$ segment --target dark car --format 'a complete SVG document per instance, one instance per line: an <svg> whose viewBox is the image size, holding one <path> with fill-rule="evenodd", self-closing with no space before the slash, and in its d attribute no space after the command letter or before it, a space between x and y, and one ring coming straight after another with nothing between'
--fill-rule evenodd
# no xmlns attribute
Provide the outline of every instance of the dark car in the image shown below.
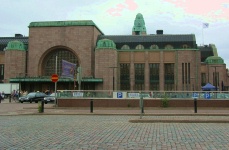
<svg viewBox="0 0 229 150"><path fill-rule="evenodd" d="M53 94L49 95L46 97L44 99L45 104L52 102L55 102L56 98L55 97L55 93L51 93ZM56 96L57 96L57 95L56 94Z"/></svg>
<svg viewBox="0 0 229 150"><path fill-rule="evenodd" d="M46 97L49 96L44 93L40 92L32 92L27 95L22 97L19 97L19 102L23 103L24 102L28 102L32 103L33 102L37 103L39 101L43 100L45 96Z"/></svg>

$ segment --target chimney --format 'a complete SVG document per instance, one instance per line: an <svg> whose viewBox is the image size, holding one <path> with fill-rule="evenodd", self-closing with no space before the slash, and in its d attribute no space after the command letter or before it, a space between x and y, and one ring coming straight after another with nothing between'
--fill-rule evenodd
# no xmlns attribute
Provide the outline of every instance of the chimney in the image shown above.
<svg viewBox="0 0 229 150"><path fill-rule="evenodd" d="M23 37L23 35L21 34L15 34L15 37Z"/></svg>
<svg viewBox="0 0 229 150"><path fill-rule="evenodd" d="M163 34L163 30L157 30L156 33L159 34Z"/></svg>

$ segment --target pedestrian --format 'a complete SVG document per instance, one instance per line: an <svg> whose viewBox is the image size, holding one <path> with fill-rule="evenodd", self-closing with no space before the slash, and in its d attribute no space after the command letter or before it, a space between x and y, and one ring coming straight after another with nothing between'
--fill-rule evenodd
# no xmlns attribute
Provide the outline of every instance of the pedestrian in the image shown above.
<svg viewBox="0 0 229 150"><path fill-rule="evenodd" d="M2 93L0 93L0 104L2 100Z"/></svg>
<svg viewBox="0 0 229 150"><path fill-rule="evenodd" d="M11 96L16 103L16 90L13 90L11 94Z"/></svg>
<svg viewBox="0 0 229 150"><path fill-rule="evenodd" d="M2 100L4 100L5 96L5 94L3 90L1 94L2 96Z"/></svg>
<svg viewBox="0 0 229 150"><path fill-rule="evenodd" d="M17 100L18 100L20 94L19 90L17 90L15 96L15 103L16 101Z"/></svg>

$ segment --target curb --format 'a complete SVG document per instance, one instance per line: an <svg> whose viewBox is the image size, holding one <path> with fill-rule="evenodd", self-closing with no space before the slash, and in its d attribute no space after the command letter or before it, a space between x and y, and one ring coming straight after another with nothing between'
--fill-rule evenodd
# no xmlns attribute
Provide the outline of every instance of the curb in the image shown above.
<svg viewBox="0 0 229 150"><path fill-rule="evenodd" d="M160 119L149 120L145 119L137 119L135 120L129 120L130 123L229 123L229 120L194 120L196 119L189 120L175 119L177 120Z"/></svg>
<svg viewBox="0 0 229 150"><path fill-rule="evenodd" d="M148 119L142 118L144 119L132 119L127 122L134 123L229 123L229 120L225 120L219 119L220 120L214 119L201 119L195 118L197 119L192 119L192 118L188 120L186 119L173 118L171 119L162 119L164 118L158 119ZM27 116L31 115L32 116L52 115L73 115L80 116L78 115L95 116L139 116L140 118L140 114L115 114L91 113L44 113L33 112L27 113L18 113L14 112L16 113L6 114L0 114L0 116ZM144 115L141 117L148 116L194 116L192 117L199 116L229 116L228 114L201 114L197 115L189 114L152 114L154 115L147 114L149 115Z"/></svg>
<svg viewBox="0 0 229 150"><path fill-rule="evenodd" d="M168 113L149 113L145 114L135 113L113 113L105 112L107 113L95 112L92 113L88 112L89 113L81 112L82 113L76 112L45 112L41 113L37 112L9 112L5 114L0 114L0 116L4 116L9 115L7 116L16 115L105 115L112 115L129 116L141 116L142 114L143 118L145 116L194 116L192 117L199 116L229 116L229 114L221 113L215 114L217 113L194 113L192 114L188 113L184 114ZM142 120L141 118L140 120Z"/></svg>

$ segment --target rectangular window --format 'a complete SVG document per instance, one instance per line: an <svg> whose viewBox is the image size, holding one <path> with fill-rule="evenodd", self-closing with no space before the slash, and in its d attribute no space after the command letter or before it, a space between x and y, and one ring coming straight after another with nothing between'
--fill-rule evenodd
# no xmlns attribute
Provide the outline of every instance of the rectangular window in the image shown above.
<svg viewBox="0 0 229 150"><path fill-rule="evenodd" d="M188 81L188 84L190 84L190 63L186 63L188 64L188 71L187 76L188 80L187 78Z"/></svg>
<svg viewBox="0 0 229 150"><path fill-rule="evenodd" d="M191 81L190 71L191 73L190 68L190 63L182 63L182 82L183 86L182 84L183 90L190 90L191 89L190 85Z"/></svg>
<svg viewBox="0 0 229 150"><path fill-rule="evenodd" d="M182 63L182 84L184 84L184 77L185 79L184 74L184 63Z"/></svg>
<svg viewBox="0 0 229 150"><path fill-rule="evenodd" d="M185 63L185 84L187 84L187 63Z"/></svg>
<svg viewBox="0 0 229 150"><path fill-rule="evenodd" d="M158 91L159 89L159 64L157 63L153 64L149 64L150 73L149 71L150 77L150 90L154 90Z"/></svg>
<svg viewBox="0 0 229 150"><path fill-rule="evenodd" d="M130 64L120 64L120 89L123 90L130 90Z"/></svg>
<svg viewBox="0 0 229 150"><path fill-rule="evenodd" d="M134 65L135 69L135 90L144 90L144 73L145 67L144 69L144 64L136 64Z"/></svg>
<svg viewBox="0 0 229 150"><path fill-rule="evenodd" d="M206 73L201 73L201 86L207 85L206 84Z"/></svg>
<svg viewBox="0 0 229 150"><path fill-rule="evenodd" d="M0 64L0 81L1 83L4 79L4 64Z"/></svg>
<svg viewBox="0 0 229 150"><path fill-rule="evenodd" d="M214 86L218 87L219 85L219 72L213 72L213 82Z"/></svg>
<svg viewBox="0 0 229 150"><path fill-rule="evenodd" d="M169 91L174 90L174 64L172 63L166 63L168 64L164 64L164 75L165 83L164 87L165 91Z"/></svg>

